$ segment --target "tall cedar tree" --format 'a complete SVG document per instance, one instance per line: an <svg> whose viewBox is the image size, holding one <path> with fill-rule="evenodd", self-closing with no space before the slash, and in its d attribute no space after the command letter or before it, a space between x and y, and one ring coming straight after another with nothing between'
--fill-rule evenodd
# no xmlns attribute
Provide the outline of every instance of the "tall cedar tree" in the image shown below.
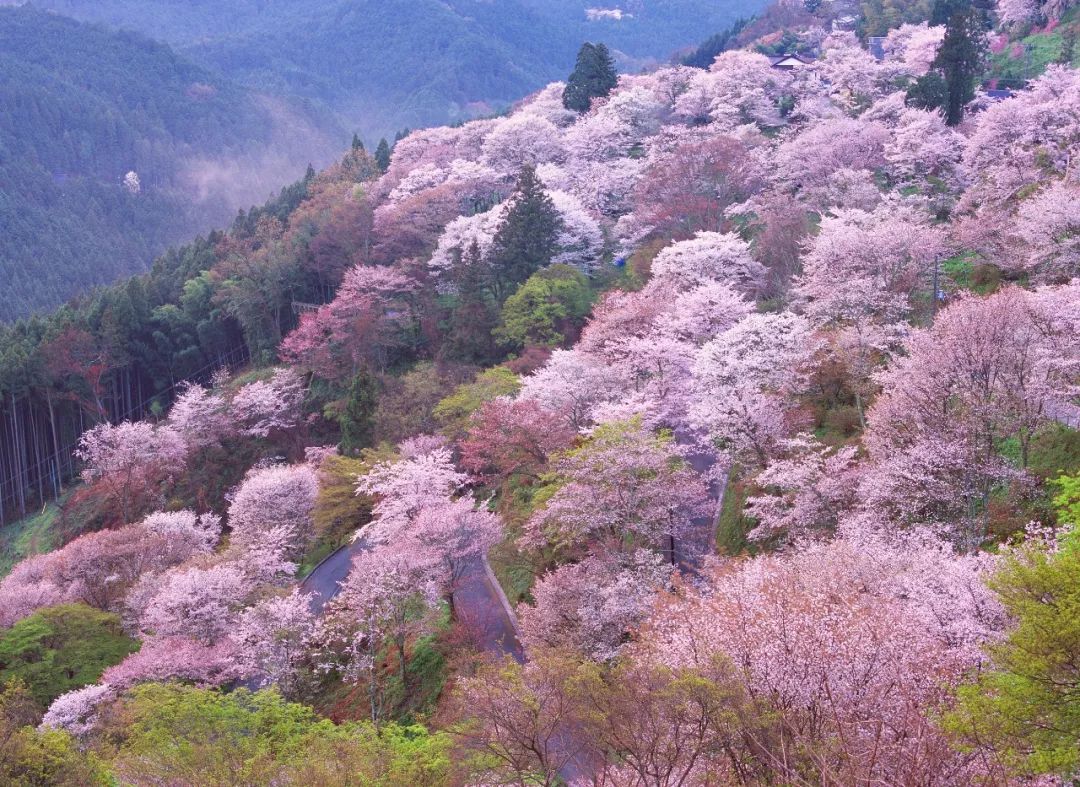
<svg viewBox="0 0 1080 787"><path fill-rule="evenodd" d="M557 249L559 234L562 228L562 220L552 200L545 192L532 166L525 166L519 176L510 208L496 230L489 261L490 271L489 275L491 294L500 305L516 288L538 270L549 265Z"/></svg>
<svg viewBox="0 0 1080 787"><path fill-rule="evenodd" d="M579 50L574 71L568 79L563 95L563 103L566 108L582 113L586 112L590 109L592 98L605 97L617 86L617 77L613 60L606 45L586 43Z"/></svg>
<svg viewBox="0 0 1080 787"><path fill-rule="evenodd" d="M381 172L386 172L390 164L391 156L391 149L389 144L385 138L381 138L374 154L375 161L378 167Z"/></svg>
<svg viewBox="0 0 1080 787"><path fill-rule="evenodd" d="M457 253L454 274L458 295L458 300L450 319L450 329L443 351L444 355L453 359L487 366L500 360L500 353L493 338L493 332L498 324L497 310L489 290L491 283L491 270L483 258L478 244L474 241L466 250Z"/></svg>
<svg viewBox="0 0 1080 787"><path fill-rule="evenodd" d="M987 47L985 39L986 25L986 13L971 3L958 4L949 0L944 0L935 6L934 18L944 17L946 28L945 36L932 65L944 78L946 89L944 109L947 123L952 126L958 125L963 119L965 107L975 96L976 81L983 72L985 66Z"/></svg>
<svg viewBox="0 0 1080 787"><path fill-rule="evenodd" d="M340 444L340 451L346 455L353 455L363 448L371 446L374 442L375 416L378 400L378 383L373 374L365 368L353 379L340 421L342 438Z"/></svg>

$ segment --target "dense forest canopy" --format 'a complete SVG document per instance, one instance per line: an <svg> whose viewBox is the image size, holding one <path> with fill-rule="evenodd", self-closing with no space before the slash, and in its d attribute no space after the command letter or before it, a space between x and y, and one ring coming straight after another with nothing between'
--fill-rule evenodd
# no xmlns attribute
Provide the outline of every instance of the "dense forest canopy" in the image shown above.
<svg viewBox="0 0 1080 787"><path fill-rule="evenodd" d="M329 0L210 3L169 0L49 0L35 5L118 28L137 30L172 44L187 56L245 84L320 101L342 113L347 123L374 140L399 128L433 125L492 112L557 78L583 39L607 41L630 68L668 58L672 52L696 42L702 31L724 28L735 18L757 10L764 3L694 0L639 0L594 7L583 0L449 0Z"/></svg>
<svg viewBox="0 0 1080 787"><path fill-rule="evenodd" d="M344 136L333 120L287 102L255 94L135 33L115 33L28 7L0 9L0 221L5 229L0 238L0 320L8 320L58 303L91 288L143 270L163 250L234 216L237 208L259 202L304 171L309 160L325 161L329 151L339 149Z"/></svg>

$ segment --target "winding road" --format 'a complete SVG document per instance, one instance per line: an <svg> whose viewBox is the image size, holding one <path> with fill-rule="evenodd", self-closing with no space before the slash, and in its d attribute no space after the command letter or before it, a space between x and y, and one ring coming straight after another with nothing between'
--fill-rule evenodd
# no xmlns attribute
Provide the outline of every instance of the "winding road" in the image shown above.
<svg viewBox="0 0 1080 787"><path fill-rule="evenodd" d="M519 663L525 663L525 653L518 634L518 624L512 608L484 556L475 560L468 568L454 593L454 607L457 618L472 630L483 652L498 656L510 656ZM320 615L326 604L339 593L357 555L371 548L372 543L362 534L349 544L337 550L317 565L301 584L301 590L309 595L311 611ZM702 557L715 552L715 528L730 475L725 472L722 479L709 481L709 495L715 502L712 514L693 519L689 537L673 542L674 560L684 574L697 575ZM590 782L590 769L587 763L576 758L561 769L560 776L569 786ZM710 477L717 461L713 454L696 452L687 454L687 463L706 479ZM693 442L680 434L677 439L680 445L689 446ZM567 731L567 736L572 738L574 733Z"/></svg>

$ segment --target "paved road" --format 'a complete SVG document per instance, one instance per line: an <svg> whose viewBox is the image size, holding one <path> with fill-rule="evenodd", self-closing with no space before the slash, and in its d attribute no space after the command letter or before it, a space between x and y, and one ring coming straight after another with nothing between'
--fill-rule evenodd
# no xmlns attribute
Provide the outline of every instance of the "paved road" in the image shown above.
<svg viewBox="0 0 1080 787"><path fill-rule="evenodd" d="M483 560L477 559L468 568L454 595L455 612L460 621L471 627L485 652L512 656L520 663L524 663L524 655L510 607L489 568ZM361 536L325 559L301 582L301 589L310 597L310 609L320 615L326 604L340 592L341 584L347 577L355 556L371 548L370 541Z"/></svg>

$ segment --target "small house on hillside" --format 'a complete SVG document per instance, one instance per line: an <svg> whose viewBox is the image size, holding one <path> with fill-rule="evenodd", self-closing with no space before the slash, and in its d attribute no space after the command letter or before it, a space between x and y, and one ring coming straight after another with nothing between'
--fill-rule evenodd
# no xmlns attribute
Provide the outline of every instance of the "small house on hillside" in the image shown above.
<svg viewBox="0 0 1080 787"><path fill-rule="evenodd" d="M812 65L814 61L797 54L784 54L770 58L772 67L783 70L792 70Z"/></svg>

